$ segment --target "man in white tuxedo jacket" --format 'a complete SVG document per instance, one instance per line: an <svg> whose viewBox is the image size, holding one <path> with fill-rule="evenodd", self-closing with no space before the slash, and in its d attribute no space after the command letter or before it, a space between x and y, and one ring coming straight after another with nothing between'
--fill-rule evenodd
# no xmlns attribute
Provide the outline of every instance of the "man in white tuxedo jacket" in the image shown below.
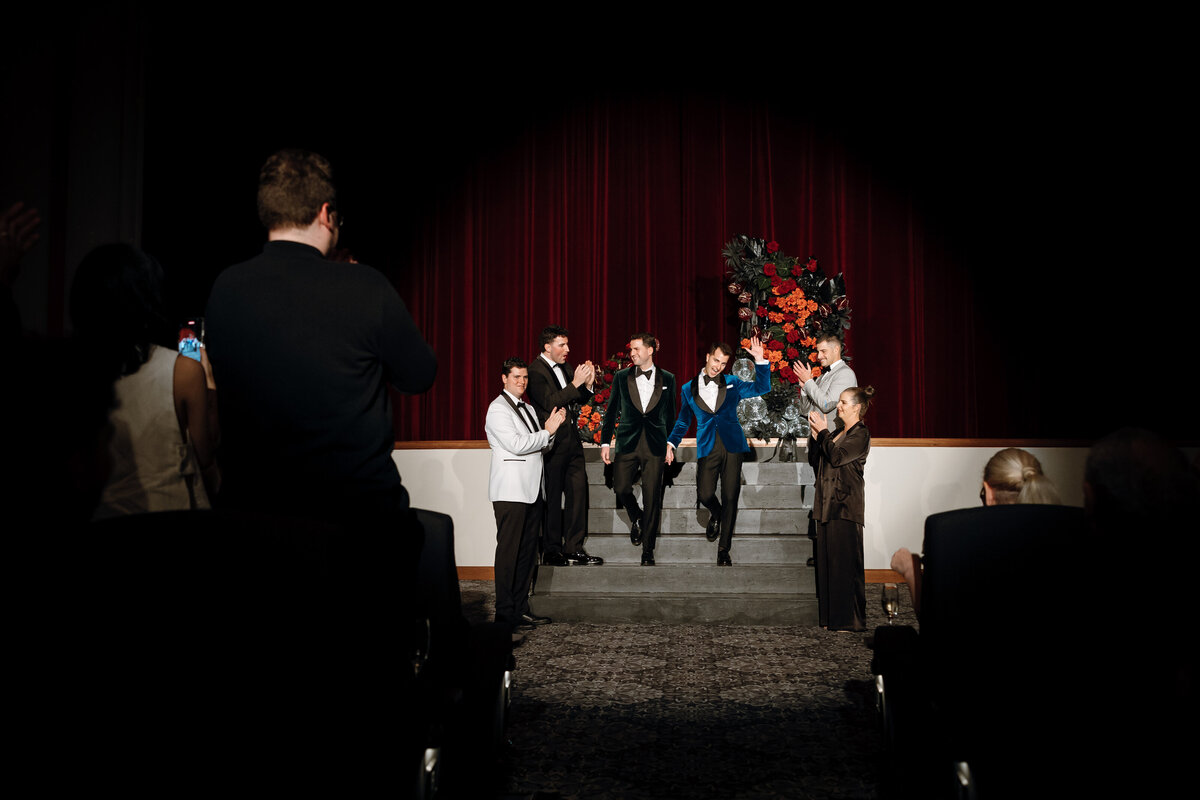
<svg viewBox="0 0 1200 800"><path fill-rule="evenodd" d="M528 593L544 516L543 452L549 451L554 434L565 419L565 409L555 407L542 427L533 408L521 400L528 382L528 369L525 361L512 357L502 364L503 391L489 406L484 429L492 452L489 492L497 522L497 546L495 560L496 621L515 630L518 626L542 624L551 620L531 614L528 603Z"/></svg>

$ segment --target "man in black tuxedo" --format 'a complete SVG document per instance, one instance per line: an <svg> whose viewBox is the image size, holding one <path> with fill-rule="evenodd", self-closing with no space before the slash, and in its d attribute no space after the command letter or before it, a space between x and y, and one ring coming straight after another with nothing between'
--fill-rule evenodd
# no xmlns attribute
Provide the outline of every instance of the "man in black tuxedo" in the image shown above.
<svg viewBox="0 0 1200 800"><path fill-rule="evenodd" d="M547 509L541 544L543 563L554 566L581 565L601 565L604 559L585 553L584 542L587 534L588 488L583 448L574 426L581 405L591 401L596 367L589 360L575 369L566 362L569 352L569 334L565 328L552 325L543 329L540 338L542 351L529 366L528 396L543 425L555 408L568 409L572 429L554 438L553 446L545 459L545 476Z"/></svg>
<svg viewBox="0 0 1200 800"><path fill-rule="evenodd" d="M614 464L613 477L615 491L631 520L631 543L642 546L642 566L654 566L653 552L660 524L663 468L666 457L668 432L676 418L676 387L674 375L655 366L653 360L658 344L654 336L643 332L630 338L631 367L617 372L612 383L613 394L607 407L603 423L601 456L605 464ZM642 494L645 510L640 509L631 488L639 467L641 471ZM617 454L614 460L609 449L615 429Z"/></svg>

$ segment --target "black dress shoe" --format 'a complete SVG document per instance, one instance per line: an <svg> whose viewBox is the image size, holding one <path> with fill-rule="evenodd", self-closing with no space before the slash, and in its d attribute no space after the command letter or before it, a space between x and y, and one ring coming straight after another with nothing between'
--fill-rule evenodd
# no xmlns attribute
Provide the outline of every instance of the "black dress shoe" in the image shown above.
<svg viewBox="0 0 1200 800"><path fill-rule="evenodd" d="M652 554L643 553L641 560L641 566L655 566L655 561Z"/></svg>
<svg viewBox="0 0 1200 800"><path fill-rule="evenodd" d="M568 554L565 557L568 562L573 565L587 565L591 566L600 565L604 563L602 558L590 555L582 550L576 553Z"/></svg>
<svg viewBox="0 0 1200 800"><path fill-rule="evenodd" d="M640 524L640 520L632 522L630 537L631 543L635 546L641 546L643 539L643 535Z"/></svg>
<svg viewBox="0 0 1200 800"><path fill-rule="evenodd" d="M712 542L716 541L720 535L720 518L712 515L706 529L706 537L707 541Z"/></svg>
<svg viewBox="0 0 1200 800"><path fill-rule="evenodd" d="M542 555L542 564L550 566L568 566L568 561L567 556L560 552L549 552Z"/></svg>
<svg viewBox="0 0 1200 800"><path fill-rule="evenodd" d="M717 564L723 566L732 566L732 562L728 550L718 550Z"/></svg>
<svg viewBox="0 0 1200 800"><path fill-rule="evenodd" d="M532 613L522 614L520 618L522 625L535 626L552 623L552 619L548 617L536 615Z"/></svg>

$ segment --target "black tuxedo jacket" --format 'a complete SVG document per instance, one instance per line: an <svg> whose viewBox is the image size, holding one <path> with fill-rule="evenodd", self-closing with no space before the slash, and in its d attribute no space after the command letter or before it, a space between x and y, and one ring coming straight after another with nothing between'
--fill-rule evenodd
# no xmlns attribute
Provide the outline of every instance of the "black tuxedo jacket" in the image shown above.
<svg viewBox="0 0 1200 800"><path fill-rule="evenodd" d="M564 452L569 449L582 449L577 426L578 409L574 405L589 403L593 394L583 386L577 388L572 385L574 367L568 364L562 364L567 385L561 389L552 369L539 354L531 360L528 370L529 378L526 395L535 409L543 426L549 415L555 407L566 407L568 411L564 426L570 425L570 435L556 435L551 449L551 453Z"/></svg>

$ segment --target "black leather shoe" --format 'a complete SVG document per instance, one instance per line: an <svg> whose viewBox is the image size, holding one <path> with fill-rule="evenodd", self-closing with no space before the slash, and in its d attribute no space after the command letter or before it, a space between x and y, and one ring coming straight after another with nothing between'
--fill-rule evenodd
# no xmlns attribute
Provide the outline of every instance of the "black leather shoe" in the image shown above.
<svg viewBox="0 0 1200 800"><path fill-rule="evenodd" d="M590 555L583 551L579 552L565 555L565 557L568 563L574 565L586 565L590 566L601 565L604 563L602 558Z"/></svg>
<svg viewBox="0 0 1200 800"><path fill-rule="evenodd" d="M718 549L717 564L723 566L732 566L732 562L728 551Z"/></svg>
<svg viewBox="0 0 1200 800"><path fill-rule="evenodd" d="M712 515L706 529L706 537L707 541L712 542L716 541L720 535L720 518Z"/></svg>
<svg viewBox="0 0 1200 800"><path fill-rule="evenodd" d="M552 552L543 554L542 559L542 564L550 566L568 566L568 560L566 555L560 552Z"/></svg>
<svg viewBox="0 0 1200 800"><path fill-rule="evenodd" d="M630 537L631 543L635 546L641 546L643 539L643 535L640 524L640 520L632 522Z"/></svg>
<svg viewBox="0 0 1200 800"><path fill-rule="evenodd" d="M641 566L655 566L655 561L652 554L643 553L641 560Z"/></svg>
<svg viewBox="0 0 1200 800"><path fill-rule="evenodd" d="M536 615L532 613L522 614L520 618L522 625L535 626L552 623L552 619L548 617Z"/></svg>

